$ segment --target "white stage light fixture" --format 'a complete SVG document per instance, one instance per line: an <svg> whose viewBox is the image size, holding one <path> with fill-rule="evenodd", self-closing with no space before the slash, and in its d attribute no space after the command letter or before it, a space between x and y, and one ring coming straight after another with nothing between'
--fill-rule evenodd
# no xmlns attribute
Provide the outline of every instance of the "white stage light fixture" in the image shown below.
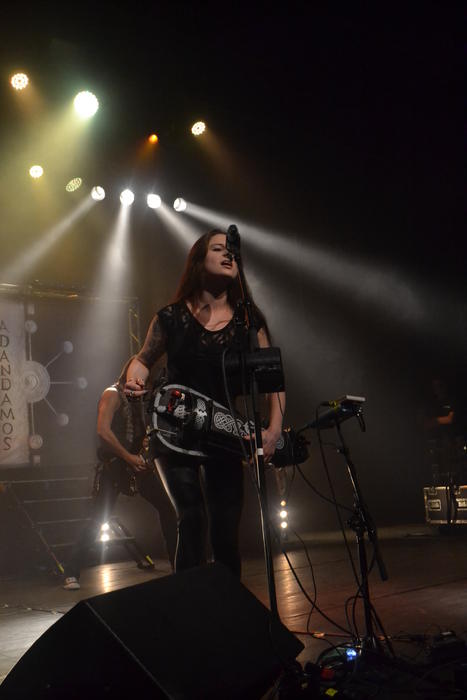
<svg viewBox="0 0 467 700"><path fill-rule="evenodd" d="M26 88L29 82L29 79L27 75L23 73L17 73L11 77L10 83L14 89L20 91Z"/></svg>
<svg viewBox="0 0 467 700"><path fill-rule="evenodd" d="M134 194L131 190L127 189L126 189L121 193L120 198L121 204L125 206L129 206L133 203L135 198Z"/></svg>
<svg viewBox="0 0 467 700"><path fill-rule="evenodd" d="M203 134L205 132L206 128L206 124L202 121L198 121L192 126L191 130L194 136L199 136Z"/></svg>
<svg viewBox="0 0 467 700"><path fill-rule="evenodd" d="M74 178L68 182L65 188L67 192L73 192L77 190L82 184L82 178L78 177Z"/></svg>
<svg viewBox="0 0 467 700"><path fill-rule="evenodd" d="M162 202L160 196L156 194L148 194L147 197L147 206L153 209L156 209L160 207Z"/></svg>
<svg viewBox="0 0 467 700"><path fill-rule="evenodd" d="M105 197L105 191L103 187L99 186L95 186L94 188L93 186L91 193L91 197L96 201L100 201L104 199Z"/></svg>
<svg viewBox="0 0 467 700"><path fill-rule="evenodd" d="M43 174L44 172L43 168L39 165L34 165L30 168L29 173L32 178L36 179L40 178Z"/></svg>
<svg viewBox="0 0 467 700"><path fill-rule="evenodd" d="M176 198L174 202L173 207L177 212L181 212L185 210L186 210L187 206L186 201L182 198Z"/></svg>
<svg viewBox="0 0 467 700"><path fill-rule="evenodd" d="M92 117L96 113L99 106L99 102L94 94L88 91L79 92L76 96L74 100L74 107L76 111L81 118L86 119Z"/></svg>

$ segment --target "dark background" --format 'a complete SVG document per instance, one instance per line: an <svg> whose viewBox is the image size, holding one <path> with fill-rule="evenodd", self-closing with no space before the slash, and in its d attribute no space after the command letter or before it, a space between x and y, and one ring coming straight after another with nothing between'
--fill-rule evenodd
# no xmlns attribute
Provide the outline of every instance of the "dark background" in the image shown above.
<svg viewBox="0 0 467 700"><path fill-rule="evenodd" d="M422 487L432 481L423 459L423 434L420 418L433 376L444 376L459 406L464 404L466 383L465 245L462 224L462 142L460 3L426 2L399 3L291 3L274 9L270 3L236 4L134 3L105 10L74 5L67 17L39 12L23 25L7 16L2 29L2 163L0 167L2 282L28 282L37 278L47 285L76 286L90 293L97 288L100 266L119 206L118 195L125 186L132 186L138 196L131 212L129 251L118 292L139 298L143 333L153 313L171 299L187 250L163 221L147 209L142 195L152 187L169 204L178 196L248 224L244 230L244 261L258 302L268 315L275 342L282 348L287 380L287 423L298 426L311 419L318 402L348 393L366 396L366 434L351 420L344 427L371 511L378 524L424 521ZM5 277L8 265L68 212L84 194L66 195L63 183L80 173L87 188L102 183L109 195L17 280ZM96 92L101 106L81 142L49 149L50 139L40 139L53 115L82 88ZM292 492L291 517L299 532L336 526L334 511L301 486ZM101 390L114 379L127 355L127 339L122 332L121 346L112 342L92 359L92 370L102 378L87 395L92 412ZM41 114L23 109L6 82L10 74L20 67L30 74L42 101ZM224 150L216 164L188 131L192 123L202 117ZM26 172L32 155L49 163L47 207ZM351 499L344 462L330 449L330 464L340 498ZM313 433L312 458L304 470L317 486L328 492ZM154 130L161 140L151 157L137 157L146 136ZM95 437L82 434L82 443L88 455ZM246 517L254 517L254 499L250 493Z"/></svg>

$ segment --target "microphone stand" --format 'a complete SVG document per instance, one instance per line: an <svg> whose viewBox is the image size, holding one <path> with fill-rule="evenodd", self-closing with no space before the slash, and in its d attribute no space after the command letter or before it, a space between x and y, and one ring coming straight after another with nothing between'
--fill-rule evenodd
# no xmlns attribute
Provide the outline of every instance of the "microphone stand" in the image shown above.
<svg viewBox="0 0 467 700"><path fill-rule="evenodd" d="M255 438L255 467L261 518L262 534L270 607L273 617L279 620L273 562L267 488L266 482L261 419L258 407L259 388L257 375L257 371L267 365L268 358L264 359L260 368L258 362L265 350L259 349L257 329L252 311L251 300L248 296L240 250L239 236L237 231L237 245L228 245L231 256L237 263L238 273L243 302L238 302L238 306L243 306L243 321L236 312L236 322L238 327L242 326L244 331L241 345L239 351L241 371L249 372L249 383L248 388L251 399L253 411Z"/></svg>
<svg viewBox="0 0 467 700"><path fill-rule="evenodd" d="M242 297L243 302L238 302L234 320L238 330L242 330L242 339L238 348L238 362L234 359L230 368L249 374L249 387L254 417L255 445L255 468L260 509L263 543L271 616L269 631L274 646L274 631L282 625L278 611L272 550L267 488L266 481L261 419L257 400L260 393L278 392L284 390L284 380L280 352L279 348L259 348L258 333L252 309L252 303L247 293L247 289L240 252L240 240L236 226L230 226L227 233L227 248L237 265ZM304 670L298 662L284 663L283 676L278 687L279 697L317 697L319 692L319 680L318 669L308 663ZM239 314L243 305L243 320Z"/></svg>
<svg viewBox="0 0 467 700"><path fill-rule="evenodd" d="M264 552L271 614L279 619L276 592L273 559L271 541L271 531L269 517L269 511L262 434L261 418L258 408L258 396L259 394L257 381L254 370L250 374L250 389L253 411L253 415L255 435L255 463L261 519ZM248 334L249 340L249 352L255 352L253 333L257 332L255 326L250 326ZM257 336L256 337L256 349L258 349Z"/></svg>
<svg viewBox="0 0 467 700"><path fill-rule="evenodd" d="M345 442L340 425L340 421L336 416L335 424L341 445L337 450L345 459L354 495L354 512L348 523L350 527L355 533L357 541L357 545L361 578L360 589L363 602L365 626L365 635L361 640L362 653L372 650L376 650L380 645L374 633L372 615L372 606L370 598L369 581L369 572L365 540L365 532L373 547L374 555L382 581L388 580L388 574L381 553L376 528L374 524L362 495L355 466L351 458L349 449ZM362 429L362 422L359 421Z"/></svg>
<svg viewBox="0 0 467 700"><path fill-rule="evenodd" d="M352 517L348 521L349 527L354 531L356 536L361 579L359 587L363 601L365 626L365 635L361 640L362 653L372 649L378 649L379 643L373 629L372 606L370 599L369 582L369 571L365 540L365 532L373 547L374 556L382 581L388 580L388 574L381 553L376 529L362 495L355 466L351 458L349 449L344 439L341 429L341 423L354 416L358 419L360 429L364 432L366 428L363 416L363 404L366 398L355 396L346 396L336 401L325 402L320 405L327 406L326 410L298 431L299 433L308 428L326 429L335 426L341 445L336 449L345 459L354 495L354 508Z"/></svg>

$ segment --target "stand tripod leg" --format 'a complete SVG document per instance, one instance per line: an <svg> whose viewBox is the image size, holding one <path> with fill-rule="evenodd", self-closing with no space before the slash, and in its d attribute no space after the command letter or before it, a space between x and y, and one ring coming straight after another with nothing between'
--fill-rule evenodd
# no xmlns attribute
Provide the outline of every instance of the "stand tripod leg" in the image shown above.
<svg viewBox="0 0 467 700"><path fill-rule="evenodd" d="M154 568L154 562L148 554L144 554L138 545L134 537L130 532L117 517L112 517L109 524L114 533L117 537L121 537L121 533L123 533L123 543L127 551L134 560L139 568Z"/></svg>
<svg viewBox="0 0 467 700"><path fill-rule="evenodd" d="M262 431L260 415L257 408L258 386L255 374L251 379L251 393L253 405L253 410L255 430L255 460L258 494L259 499L265 561L269 595L270 607L273 618L279 620L276 591L275 582L271 540L271 529L269 519L269 513L267 489L265 473L264 454L262 439Z"/></svg>
<svg viewBox="0 0 467 700"><path fill-rule="evenodd" d="M362 651L379 648L380 644L374 633L369 585L369 571L365 540L365 533L367 533L373 547L375 560L382 580L387 580L388 576L386 568L381 555L376 530L363 498L358 480L356 469L351 459L349 450L346 445L338 422L336 422L336 429L341 442L341 447L339 451L345 458L350 479L354 494L354 516L350 519L349 524L356 534L361 578L359 588L363 602L365 626L365 635L362 639Z"/></svg>
<svg viewBox="0 0 467 700"><path fill-rule="evenodd" d="M256 470L259 496L261 520L263 536L263 542L270 604L271 612L278 619L278 612L274 573L274 569L271 542L271 532L269 520L269 513L267 492L264 465L264 460L258 461Z"/></svg>
<svg viewBox="0 0 467 700"><path fill-rule="evenodd" d="M369 649L374 649L378 647L377 641L374 634L372 617L368 576L368 564L364 534L364 528L360 525L356 525L355 529L357 537L358 552L360 568L362 575L360 589L363 600L364 608L365 630L365 636L362 641L362 650Z"/></svg>

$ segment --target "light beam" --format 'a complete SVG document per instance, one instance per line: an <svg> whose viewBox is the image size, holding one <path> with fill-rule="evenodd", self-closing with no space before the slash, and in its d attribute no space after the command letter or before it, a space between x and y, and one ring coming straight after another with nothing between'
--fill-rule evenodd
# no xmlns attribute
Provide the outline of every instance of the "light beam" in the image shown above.
<svg viewBox="0 0 467 700"><path fill-rule="evenodd" d="M94 202L89 195L77 205L74 210L41 237L12 263L1 271L1 277L5 280L12 282L21 281L26 274L30 272L41 258L66 234L78 220L84 217L94 204Z"/></svg>

